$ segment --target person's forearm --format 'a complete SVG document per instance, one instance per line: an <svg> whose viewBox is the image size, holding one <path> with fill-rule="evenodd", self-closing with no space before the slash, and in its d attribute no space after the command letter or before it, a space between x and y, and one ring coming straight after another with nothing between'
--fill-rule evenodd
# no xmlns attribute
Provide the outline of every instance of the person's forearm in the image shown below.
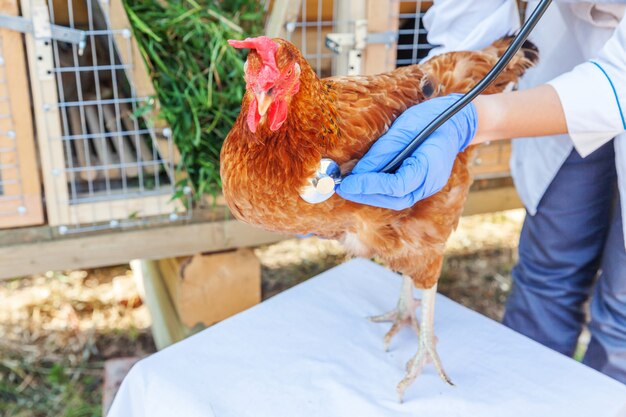
<svg viewBox="0 0 626 417"><path fill-rule="evenodd" d="M553 135L567 133L567 127L564 113L557 92L549 85L542 85L531 89L506 93L480 96L475 99L474 103L476 107L478 118L478 125L476 133L471 143L476 144L493 140Z"/></svg>

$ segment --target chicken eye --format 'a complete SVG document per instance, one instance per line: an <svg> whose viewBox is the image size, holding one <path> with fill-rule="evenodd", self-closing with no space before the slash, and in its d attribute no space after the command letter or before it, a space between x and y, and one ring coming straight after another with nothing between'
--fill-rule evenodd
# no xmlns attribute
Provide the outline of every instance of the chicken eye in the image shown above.
<svg viewBox="0 0 626 417"><path fill-rule="evenodd" d="M286 76L287 77L291 76L292 72L293 72L293 68L291 68L287 71Z"/></svg>

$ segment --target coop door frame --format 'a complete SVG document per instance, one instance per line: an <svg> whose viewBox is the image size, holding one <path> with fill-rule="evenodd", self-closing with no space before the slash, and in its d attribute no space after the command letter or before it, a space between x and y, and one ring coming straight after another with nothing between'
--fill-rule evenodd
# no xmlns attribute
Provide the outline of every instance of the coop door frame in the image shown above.
<svg viewBox="0 0 626 417"><path fill-rule="evenodd" d="M0 179L3 190L0 196L0 229L42 224L44 220L42 198L31 113L31 109L24 46L19 33L3 28L0 32L0 40L2 45L0 77L2 77L0 85L2 92L0 131ZM17 0L5 0L0 3L0 13L17 17L19 13Z"/></svg>
<svg viewBox="0 0 626 417"><path fill-rule="evenodd" d="M26 41L38 142L41 155L41 162L49 226L61 226L65 232L70 227L79 229L84 225L93 225L99 222L111 222L111 226L118 226L120 221L132 219L138 212L141 218L171 214L167 219L176 220L180 218L176 213L185 210L179 201L172 201L172 193L149 195L133 196L102 201L91 201L72 204L69 187L70 177L66 169L65 153L63 140L59 140L63 135L61 110L59 106L49 103L59 103L56 74L50 72L54 67L52 42L26 34ZM122 60L133 59L132 70L124 69L127 77L133 88L136 97L152 97L154 93L148 73L135 41L121 0L104 0L99 3L113 33L115 45L120 38L130 43L132 52L128 54L125 47L117 48ZM165 141L170 146L162 146L163 141L158 139L155 134L157 130L167 137L170 131L162 124L154 124L148 128L161 160L170 160L176 156L170 139ZM44 9L48 12L46 0L21 0L22 16L27 19L32 19L33 15ZM168 172L171 184L176 180L171 168ZM157 119L153 116L151 122Z"/></svg>

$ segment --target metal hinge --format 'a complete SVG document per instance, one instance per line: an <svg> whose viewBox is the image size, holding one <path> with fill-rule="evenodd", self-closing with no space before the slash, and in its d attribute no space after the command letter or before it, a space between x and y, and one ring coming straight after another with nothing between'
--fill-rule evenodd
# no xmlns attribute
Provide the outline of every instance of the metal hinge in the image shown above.
<svg viewBox="0 0 626 417"><path fill-rule="evenodd" d="M363 50L367 44L384 44L391 48L397 39L397 33L392 31L373 33L368 33L367 29L368 23L366 19L354 21L354 29L353 33L331 33L326 36L326 46L334 53L339 55L347 52L348 58L348 66L347 75L356 75L361 74Z"/></svg>
<svg viewBox="0 0 626 417"><path fill-rule="evenodd" d="M78 45L78 52L81 56L86 45L86 35L85 31L75 29L57 25L50 24L47 6L41 7L33 7L32 20L21 17L0 14L0 28L12 30L23 33L32 33L37 40L51 40L51 39Z"/></svg>

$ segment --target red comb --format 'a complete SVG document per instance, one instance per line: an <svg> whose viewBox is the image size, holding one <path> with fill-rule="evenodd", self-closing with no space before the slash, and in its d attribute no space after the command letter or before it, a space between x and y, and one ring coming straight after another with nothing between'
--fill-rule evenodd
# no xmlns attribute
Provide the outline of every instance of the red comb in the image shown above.
<svg viewBox="0 0 626 417"><path fill-rule="evenodd" d="M239 40L228 40L228 43L235 48L241 49L244 48L254 49L258 53L262 60L264 65L270 68L278 74L278 68L276 62L275 54L278 48L278 46L272 39L265 36L260 36L255 38L247 38L243 41Z"/></svg>

